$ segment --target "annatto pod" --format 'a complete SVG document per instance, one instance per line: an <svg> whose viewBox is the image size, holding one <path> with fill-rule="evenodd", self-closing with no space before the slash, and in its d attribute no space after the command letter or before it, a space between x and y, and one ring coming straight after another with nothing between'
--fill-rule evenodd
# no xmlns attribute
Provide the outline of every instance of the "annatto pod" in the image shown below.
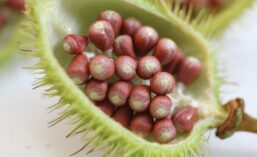
<svg viewBox="0 0 257 157"><path fill-rule="evenodd" d="M256 121L252 118L244 113L243 101L237 99L228 103L225 107L220 104L220 80L218 76L216 63L213 51L209 42L198 32L190 25L186 21L182 11L173 12L165 2L140 0L85 0L74 3L74 0L58 0L54 1L42 0L28 0L27 14L28 18L26 30L31 36L30 42L34 45L27 47L31 50L35 50L29 53L40 58L38 63L33 69L43 69L44 75L39 81L37 85L51 85L49 90L46 91L48 95L61 97L59 103L53 106L56 110L65 106L65 113L56 119L58 121L71 116L77 116L78 120L77 126L72 133L84 128L89 133L86 143L91 145L95 148L102 148L102 142L106 148L103 150L105 155L115 155L127 157L133 157L137 156L144 157L159 157L161 153L161 157L188 157L194 155L202 154L201 144L204 142L204 133L209 129L218 128L217 136L224 138L236 131L241 130L257 132ZM61 28L58 26L70 26L69 31L80 34L85 33L90 24L94 22L99 14L103 11L111 9L117 11L123 17L134 17L140 20L141 24L148 25L154 28L160 35L171 39L184 51L186 56L191 56L197 58L201 63L203 70L199 78L189 86L178 85L174 90L179 90L181 95L178 99L182 100L186 96L190 97L198 109L198 119L190 133L179 135L180 137L170 143L162 144L153 141L153 138L145 139L138 136L129 130L120 125L97 108L94 104L74 83L65 72L64 68L71 56L67 55L54 55L63 51L60 42L53 42L57 40L61 41L68 30L64 29L64 33L52 31ZM68 19L74 19L75 23ZM48 17L50 13L52 18ZM65 15L70 16L67 19ZM174 96L169 93L169 96Z"/></svg>

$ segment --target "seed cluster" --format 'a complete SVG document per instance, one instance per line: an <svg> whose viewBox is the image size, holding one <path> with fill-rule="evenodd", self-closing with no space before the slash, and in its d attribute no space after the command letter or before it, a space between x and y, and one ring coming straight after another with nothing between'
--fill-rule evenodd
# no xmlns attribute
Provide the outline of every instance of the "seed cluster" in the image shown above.
<svg viewBox="0 0 257 157"><path fill-rule="evenodd" d="M176 136L177 132L186 133L191 131L197 118L197 110L191 106L177 108L172 115L172 101L168 94L172 92L176 85L176 80L190 86L201 74L201 64L195 57L186 57L178 47L175 42L168 38L160 38L156 30L149 26L143 26L140 21L133 18L129 18L122 20L122 17L116 11L104 11L99 16L97 21L90 25L87 36L75 34L70 34L65 37L63 41L64 50L71 55L75 55L71 62L67 68L67 73L72 80L78 85L84 85L84 91L88 98L95 102L96 106L123 126L141 137L146 137L152 134L156 142L161 143L170 143ZM104 53L96 54L93 58L89 59L83 51L87 49L89 42ZM114 59L104 55L106 51L112 51L115 55ZM138 80L149 80L150 84L134 83ZM152 55L147 55L151 52Z"/></svg>

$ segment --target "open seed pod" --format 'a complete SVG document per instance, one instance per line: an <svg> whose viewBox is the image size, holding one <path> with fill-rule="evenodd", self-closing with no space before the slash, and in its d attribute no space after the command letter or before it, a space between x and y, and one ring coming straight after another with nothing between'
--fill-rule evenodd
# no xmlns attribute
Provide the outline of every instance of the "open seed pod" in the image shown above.
<svg viewBox="0 0 257 157"><path fill-rule="evenodd" d="M20 42L23 38L22 32L19 28L24 17L23 16L22 12L25 6L24 1L22 0L16 1L16 2L12 0L6 0L8 1L0 2L0 64L2 64L8 60L15 52L18 52L18 42ZM16 3L20 3L17 6Z"/></svg>
<svg viewBox="0 0 257 157"><path fill-rule="evenodd" d="M257 132L256 128L248 129L246 124L254 122L252 118L244 116L242 101L235 101L235 106L231 108L230 102L227 107L223 107L220 100L220 88L222 81L218 74L214 51L206 39L183 19L179 16L183 11L172 12L155 1L139 0L85 0L77 2L73 0L58 0L54 1L40 0L28 0L26 11L28 18L24 28L27 33L31 34L30 45L27 53L39 58L39 63L31 68L44 75L35 85L36 87L47 86L46 95L60 97L59 102L51 107L55 110L65 108L63 114L51 123L53 125L68 117L76 117L76 127L68 136L81 132L88 136L85 146L92 145L91 152L105 144L105 156L114 154L126 157L157 157L161 156L165 157L172 156L176 157L183 156L183 157L202 154L201 149L204 142L204 133L210 129L220 127L217 135L221 136L230 132L239 130ZM66 74L66 68L73 58L68 54L64 53L63 40L67 34L91 34L91 42L98 41L96 37L97 30L105 25L104 35L99 37L103 38L107 37L113 40L114 32L106 22L101 21L95 22L100 14L107 10L113 10L120 14L122 18L133 17L137 19L144 25L148 25L146 32L156 30L158 36L172 39L183 52L185 56L190 56L194 58L181 63L183 68L178 68L182 76L186 75L187 67L192 63L201 63L201 73L198 78L186 85L179 83L175 86L175 79L168 72L161 72L160 63L151 57L146 58L142 65L148 75L142 79L137 77L129 83L110 76L114 71L114 64L108 56L113 57L110 48L110 40L98 46L107 55L101 54L93 58L93 65L89 63L89 69L93 78L87 79L102 79L99 75L104 73L110 84L108 99L118 108L111 117L100 110L89 98L79 86ZM143 82L147 85L149 77L158 79L152 79L150 89L160 95L166 95L165 100L157 96L152 108L167 109L165 108L179 109L189 105L189 109L180 111L183 116L176 114L175 118L167 117L162 111L151 113L139 107L141 103L143 107L149 105L144 102L131 104L141 113L134 116L133 112L127 104L132 87ZM85 54L90 58L96 54L104 53L90 44ZM142 98L149 100L148 86L141 86L140 91L144 90ZM99 89L95 88L88 88L93 98L99 98L98 92L89 89ZM134 66L125 69L130 69L131 75L135 71ZM156 116L154 127L151 115ZM133 101L140 92L134 92ZM92 23L96 29L90 33ZM140 53L137 57L141 60L144 56ZM112 113L114 108L108 108L108 113ZM176 126L180 126L180 132L176 132ZM160 106L158 102L163 102L167 105ZM84 64L89 61L84 56ZM156 33L147 33L143 35L153 34L157 37ZM193 126L186 124L194 122ZM129 126L131 119L134 123ZM172 118L176 121L173 125ZM130 65L134 65L132 60ZM195 114L197 109L197 119ZM169 101L169 98L175 101ZM161 117L165 119L156 119Z"/></svg>

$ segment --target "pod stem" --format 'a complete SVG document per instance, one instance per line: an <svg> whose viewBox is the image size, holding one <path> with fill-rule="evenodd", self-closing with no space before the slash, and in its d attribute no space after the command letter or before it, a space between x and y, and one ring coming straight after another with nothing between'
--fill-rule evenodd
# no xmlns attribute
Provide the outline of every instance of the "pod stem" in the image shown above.
<svg viewBox="0 0 257 157"><path fill-rule="evenodd" d="M256 133L257 135L257 119L256 119L245 113L244 113L242 122L241 123L237 129L237 131L243 131L247 132Z"/></svg>

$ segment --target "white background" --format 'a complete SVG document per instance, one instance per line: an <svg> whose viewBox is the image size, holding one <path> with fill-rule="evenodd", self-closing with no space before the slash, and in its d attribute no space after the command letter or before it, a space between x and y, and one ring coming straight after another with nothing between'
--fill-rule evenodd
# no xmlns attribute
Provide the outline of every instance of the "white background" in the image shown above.
<svg viewBox="0 0 257 157"><path fill-rule="evenodd" d="M31 85L34 79L29 71L21 68L30 64L26 61L21 61L16 58L8 66L0 68L0 157L68 157L71 153L80 148L82 144L80 138L76 137L71 139L65 139L65 136L72 127L65 122L49 129L47 123L55 117L57 113L48 113L47 107L55 102L55 100L51 100L41 95L42 90L33 90ZM224 88L224 102L237 96L245 98L247 107L246 111L257 118L257 4L255 7L249 11L227 31L222 39L216 46L218 50L220 61L223 67L227 67L224 73L229 80L239 85L229 85ZM211 157L257 157L257 135L242 133L237 133L231 138L225 141L217 139L214 135L212 131L208 149ZM84 151L76 157L86 156ZM99 156L95 154L89 156L94 157Z"/></svg>

